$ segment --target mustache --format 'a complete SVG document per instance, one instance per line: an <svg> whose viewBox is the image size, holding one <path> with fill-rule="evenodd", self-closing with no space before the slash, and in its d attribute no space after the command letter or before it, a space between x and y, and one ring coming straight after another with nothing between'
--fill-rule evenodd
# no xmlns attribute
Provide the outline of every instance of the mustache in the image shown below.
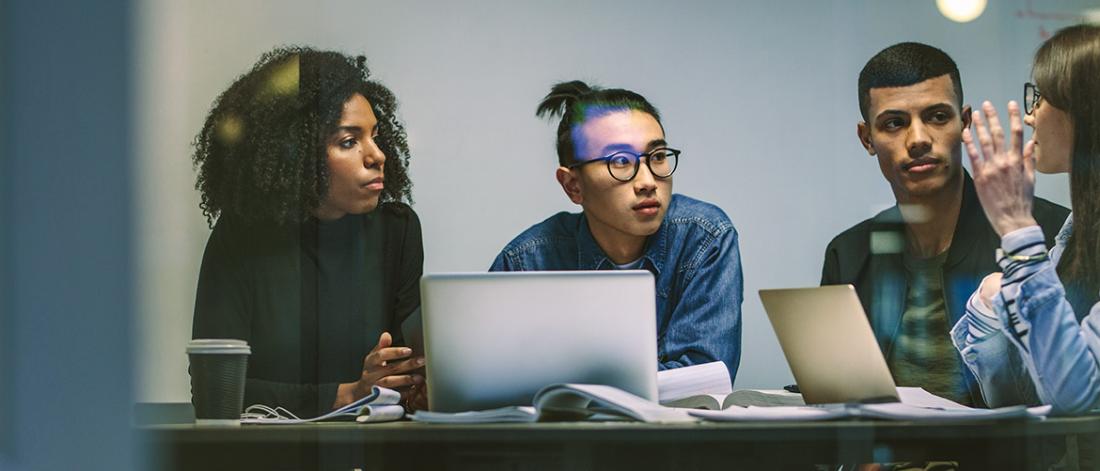
<svg viewBox="0 0 1100 471"><path fill-rule="evenodd" d="M944 160L933 156L924 156L907 162L902 166L904 170L908 170L913 167L921 165L941 163Z"/></svg>

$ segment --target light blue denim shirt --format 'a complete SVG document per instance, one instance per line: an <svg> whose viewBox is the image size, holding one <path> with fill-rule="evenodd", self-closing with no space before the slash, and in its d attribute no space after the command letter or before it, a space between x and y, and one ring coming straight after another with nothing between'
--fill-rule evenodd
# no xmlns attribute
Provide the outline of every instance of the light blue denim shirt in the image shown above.
<svg viewBox="0 0 1100 471"><path fill-rule="evenodd" d="M1100 405L1100 303L1093 306L1079 323L1055 269L1072 229L1072 215L1056 238L1056 246L1049 251L1049 259L1012 267L1006 271L1005 279L1022 278L1017 287L1004 284L999 294L992 299L992 310L985 306L975 293L968 304L966 313L952 330L952 339L967 365L977 378L984 397L991 407L1038 402L1051 405L1055 414L1081 413ZM1007 253L1042 246L1042 233L1034 228L1024 228L1004 236L1002 246ZM1013 276L1017 270L1030 272L1022 277ZM1005 308L1013 303L1017 308Z"/></svg>
<svg viewBox="0 0 1100 471"><path fill-rule="evenodd" d="M668 369L720 360L729 368L731 380L735 378L740 359L743 282L737 231L723 211L714 205L681 195L674 195L659 230L647 239L641 268L651 271L655 278L656 296L658 369ZM526 230L505 246L492 265L489 271L580 270L610 270L616 267L593 239L583 213L561 212Z"/></svg>

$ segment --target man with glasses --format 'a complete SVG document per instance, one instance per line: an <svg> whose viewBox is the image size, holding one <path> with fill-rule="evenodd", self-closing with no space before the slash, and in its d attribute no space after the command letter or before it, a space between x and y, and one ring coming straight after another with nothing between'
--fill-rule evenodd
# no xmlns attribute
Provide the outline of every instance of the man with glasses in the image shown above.
<svg viewBox="0 0 1100 471"><path fill-rule="evenodd" d="M681 151L668 145L658 111L644 97L628 90L595 88L578 81L557 84L538 107L538 116L561 117L557 133L558 168L555 176L568 199L583 208L581 213L558 213L526 230L507 245L492 264L491 271L645 269L654 274L656 285L658 369L665 369L722 360L733 379L740 360L742 281L737 232L727 216L716 206L681 195L672 195L672 177L682 158Z"/></svg>
<svg viewBox="0 0 1100 471"><path fill-rule="evenodd" d="M859 106L864 120L856 125L859 142L877 162L896 199L897 204L843 232L831 241L826 251L821 284L854 284L897 385L916 386L964 404L981 405L983 396L950 341L950 329L965 312L965 304L984 276L999 269L991 255L1001 242L984 215L971 178L961 165L961 134L971 121L971 108L964 105L959 72L953 60L941 50L920 43L902 43L884 49L867 62L858 80ZM1067 209L1036 197L1033 211L1050 244L1068 213Z"/></svg>

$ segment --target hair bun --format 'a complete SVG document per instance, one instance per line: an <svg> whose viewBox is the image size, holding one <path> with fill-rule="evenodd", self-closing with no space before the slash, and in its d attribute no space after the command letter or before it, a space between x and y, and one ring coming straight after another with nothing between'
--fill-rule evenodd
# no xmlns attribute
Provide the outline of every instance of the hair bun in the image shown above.
<svg viewBox="0 0 1100 471"><path fill-rule="evenodd" d="M543 99L538 106L536 113L537 117L549 117L551 118L564 116L568 107L584 96L594 91L589 85L582 81L575 80L567 82L561 82L554 85L551 90Z"/></svg>

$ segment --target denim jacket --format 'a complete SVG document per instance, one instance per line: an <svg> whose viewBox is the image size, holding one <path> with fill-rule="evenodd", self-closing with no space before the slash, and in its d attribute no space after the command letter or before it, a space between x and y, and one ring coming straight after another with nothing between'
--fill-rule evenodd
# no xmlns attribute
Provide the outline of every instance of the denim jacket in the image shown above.
<svg viewBox="0 0 1100 471"><path fill-rule="evenodd" d="M983 394L990 406L1043 403L1050 404L1055 414L1080 413L1097 406L1100 401L1100 302L1093 306L1079 323L1055 270L1072 229L1072 216L1056 238L1056 245L1049 253L1049 259L1040 262L1033 274L1022 280L1015 300L1020 317L1027 326L1026 335L1020 335L1019 320L1009 319L1003 292L992 299L992 317L1000 324L988 335L975 337L971 331L981 331L979 314L984 305L975 292L968 304L967 312L952 329L952 339L967 365L977 378ZM1013 241L1015 245L1043 243L1031 230L1026 240ZM1015 234L1006 234L1005 244Z"/></svg>
<svg viewBox="0 0 1100 471"><path fill-rule="evenodd" d="M681 195L674 195L659 230L647 239L641 266L655 275L658 369L668 369L720 360L726 364L732 380L736 375L740 359L743 282L737 231L723 211L714 205ZM505 246L492 265L489 271L578 270L608 270L616 267L593 239L584 213L561 212L526 230Z"/></svg>

